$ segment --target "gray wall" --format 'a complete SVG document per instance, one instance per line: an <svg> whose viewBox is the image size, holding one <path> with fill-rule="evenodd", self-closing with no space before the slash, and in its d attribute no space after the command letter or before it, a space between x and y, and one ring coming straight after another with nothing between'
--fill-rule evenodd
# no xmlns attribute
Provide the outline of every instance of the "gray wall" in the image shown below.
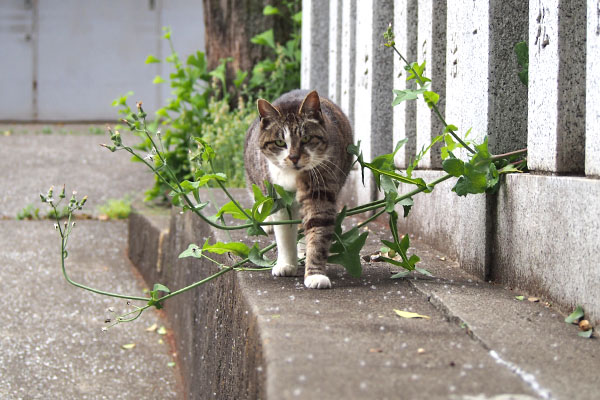
<svg viewBox="0 0 600 400"><path fill-rule="evenodd" d="M341 88L341 107L353 117L355 139L360 139L367 160L388 151L398 139L409 138L408 146L395 160L402 169L421 147L441 132L426 106L406 104L395 108L390 120L391 87L401 90L407 86L399 60L387 61L390 50L382 46L382 35L389 22L395 21L396 45L412 61L427 61L427 76L432 77L435 90L445 97L445 118L463 133L472 128L470 137L480 141L487 135L492 153L498 154L527 147L530 173L507 176L498 195L458 197L450 191L454 181L445 182L431 194L417 196L410 216L401 222L401 231L422 237L457 258L464 268L484 279L489 279L545 297L564 309L580 303L595 321L600 321L600 179L600 24L600 0L481 1L459 0L338 1L320 2L306 0L311 6L311 13L304 16L304 31L315 37L326 35L331 46L303 48L312 57L303 59L303 88ZM517 79L518 67L513 48L520 40L527 40L529 47L529 82L527 87ZM441 176L439 154L434 152L421 162L415 174L430 182ZM365 201L375 198L376 194L354 181L357 199ZM349 81L344 71L354 69L356 78ZM315 23L314 15L326 15L328 21ZM342 50L342 57L331 56ZM333 71L342 71L337 78Z"/></svg>
<svg viewBox="0 0 600 400"><path fill-rule="evenodd" d="M0 121L67 121L114 120L117 116L116 111L111 105L111 101L131 90L135 92L131 103L142 99L148 111L159 108L170 95L168 84L155 85L151 82L157 74L167 78L169 70L165 64L143 64L149 53L162 58L170 53L167 42L162 39L162 26L171 26L176 50L183 56L204 48L204 28L201 0L40 0L1 0L0 5L0 53L2 60L0 79Z"/></svg>

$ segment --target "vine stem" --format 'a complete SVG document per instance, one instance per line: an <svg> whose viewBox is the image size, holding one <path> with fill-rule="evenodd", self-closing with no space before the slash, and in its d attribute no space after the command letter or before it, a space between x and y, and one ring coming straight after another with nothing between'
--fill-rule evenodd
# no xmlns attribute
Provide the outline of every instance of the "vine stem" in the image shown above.
<svg viewBox="0 0 600 400"><path fill-rule="evenodd" d="M508 157L514 156L517 155L525 154L529 151L526 148L524 149L522 149L510 152L497 155L493 155L491 158L493 161Z"/></svg>
<svg viewBox="0 0 600 400"><path fill-rule="evenodd" d="M112 297L121 298L129 300L146 301L152 300L150 298L144 297L132 296L109 292L93 288L74 281L70 278L66 270L65 259L66 248L66 244L68 237L67 231L63 232L60 226L60 220L57 216L56 219L61 237L61 267L64 278L72 285L85 290L95 293ZM69 226L71 222L71 213L69 213L68 224ZM56 207L52 205L55 210L56 211ZM55 211L55 215L59 215L56 213Z"/></svg>
<svg viewBox="0 0 600 400"><path fill-rule="evenodd" d="M396 204L405 199L411 197L428 189L429 188L434 188L438 184L453 177L448 174L432 182L425 187L421 187L399 197L395 200L395 204ZM357 228L361 228L374 220L384 213L385 213L385 209L379 211L358 225L357 224ZM374 210L386 204L384 199L382 204L377 207L371 207L370 210ZM347 213L347 215L355 215L353 214Z"/></svg>
<svg viewBox="0 0 600 400"><path fill-rule="evenodd" d="M432 109L436 115L444 125L448 132L467 150L471 153L475 155L475 151L469 146L451 129L449 129L449 126L440 112L436 104L431 103L430 105ZM390 46L402 60L411 70L415 76L422 88L425 83L420 76L415 70L405 57L400 53L394 45Z"/></svg>

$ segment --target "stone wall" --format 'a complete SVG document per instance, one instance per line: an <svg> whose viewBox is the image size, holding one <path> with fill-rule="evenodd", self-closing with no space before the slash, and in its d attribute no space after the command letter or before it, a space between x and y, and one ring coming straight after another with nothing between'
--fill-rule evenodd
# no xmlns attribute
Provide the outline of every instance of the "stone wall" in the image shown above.
<svg viewBox="0 0 600 400"><path fill-rule="evenodd" d="M580 303L595 321L600 319L600 180L600 45L600 0L548 0L508 2L502 1L438 0L340 0L320 1L304 0L304 27L303 52L302 85L305 89L316 88L337 101L353 121L355 140L360 140L366 160L391 151L398 140L408 138L407 146L396 157L397 168L404 168L420 149L441 133L441 126L424 103L406 103L391 109L392 89L405 89L407 85L401 62L384 45L383 34L389 23L393 23L397 47L412 61L427 62L426 76L431 77L433 89L443 97L440 107L448 122L457 126L462 134L472 127L470 138L480 141L487 135L491 152L498 154L527 147L530 173L507 176L498 194L458 197L450 191L453 181L443 183L431 194L418 196L410 216L401 222L401 230L419 236L456 257L463 267L478 276L543 296L567 309ZM439 150L435 149L420 162L417 174L429 182L443 175ZM515 43L526 39L529 47L529 81L526 87L518 79L519 66L514 51ZM372 181L366 179L367 190L355 181L357 201L364 202L376 198Z"/></svg>

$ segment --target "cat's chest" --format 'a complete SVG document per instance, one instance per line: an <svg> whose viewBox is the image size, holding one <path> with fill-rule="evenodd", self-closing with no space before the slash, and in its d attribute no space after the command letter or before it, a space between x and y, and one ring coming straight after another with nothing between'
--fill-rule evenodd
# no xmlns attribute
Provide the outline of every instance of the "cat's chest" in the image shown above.
<svg viewBox="0 0 600 400"><path fill-rule="evenodd" d="M290 169L282 169L269 162L268 165L269 169L269 173L271 178L272 183L282 186L285 190L293 192L297 192L297 181L298 171Z"/></svg>

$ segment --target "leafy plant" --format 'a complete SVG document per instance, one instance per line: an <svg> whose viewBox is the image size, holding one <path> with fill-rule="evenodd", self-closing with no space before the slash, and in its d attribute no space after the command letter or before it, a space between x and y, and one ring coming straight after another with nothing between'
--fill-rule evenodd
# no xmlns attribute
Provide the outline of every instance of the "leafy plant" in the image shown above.
<svg viewBox="0 0 600 400"><path fill-rule="evenodd" d="M293 11L299 9L299 0L283 2L287 14L293 13L290 22L292 38L283 45L276 42L272 29L252 37L251 42L271 48L274 55L258 62L249 76L247 71L238 71L233 90L226 87L225 67L232 59L225 59L212 71L208 71L204 52L197 51L183 60L175 50L169 28L163 28L163 38L168 42L171 53L163 60L170 64L174 70L167 79L156 75L153 84L169 84L175 97L169 100L166 106L155 111L155 119L147 125L155 134L161 149L155 149L140 129L136 112L130 108L127 102L134 92L129 92L113 101L113 106L120 108L119 113L126 119L133 119L133 126L127 125L139 134L143 141L134 148L146 152L148 159L156 159L155 155L158 150L162 151L164 162L170 166L177 180L182 181L193 178L198 168L189 157L191 149L193 154L197 143L192 138L203 138L222 154L228 154L232 156L215 160L215 167L229 176L228 187L244 187L243 143L245 134L255 115L253 107L247 107L259 97L274 98L300 85L300 35L301 13ZM146 192L146 200L169 200L170 187L156 176L154 186ZM267 15L282 15L282 11L272 6L266 6L263 13ZM150 54L145 60L146 64L159 63L163 61ZM233 102L231 96L237 96Z"/></svg>
<svg viewBox="0 0 600 400"><path fill-rule="evenodd" d="M128 218L131 211L131 200L127 199L110 199L103 205L99 206L99 211L106 216L111 219L123 219Z"/></svg>
<svg viewBox="0 0 600 400"><path fill-rule="evenodd" d="M31 204L28 204L22 209L17 213L16 218L18 220L23 220L27 219L31 220L31 219L35 220L40 219L40 214L39 216L40 210L36 207Z"/></svg>
<svg viewBox="0 0 600 400"><path fill-rule="evenodd" d="M299 10L300 0L283 2L287 10L285 11L291 15L290 24L292 28L290 38L284 45L275 41L273 30L271 29L261 33L252 38L250 42L271 48L275 56L274 58L267 58L258 62L253 69L246 94L253 100L256 96L274 100L282 94L300 87L301 39L301 28L302 14ZM283 12L274 6L266 6L263 11L263 15L279 15Z"/></svg>

